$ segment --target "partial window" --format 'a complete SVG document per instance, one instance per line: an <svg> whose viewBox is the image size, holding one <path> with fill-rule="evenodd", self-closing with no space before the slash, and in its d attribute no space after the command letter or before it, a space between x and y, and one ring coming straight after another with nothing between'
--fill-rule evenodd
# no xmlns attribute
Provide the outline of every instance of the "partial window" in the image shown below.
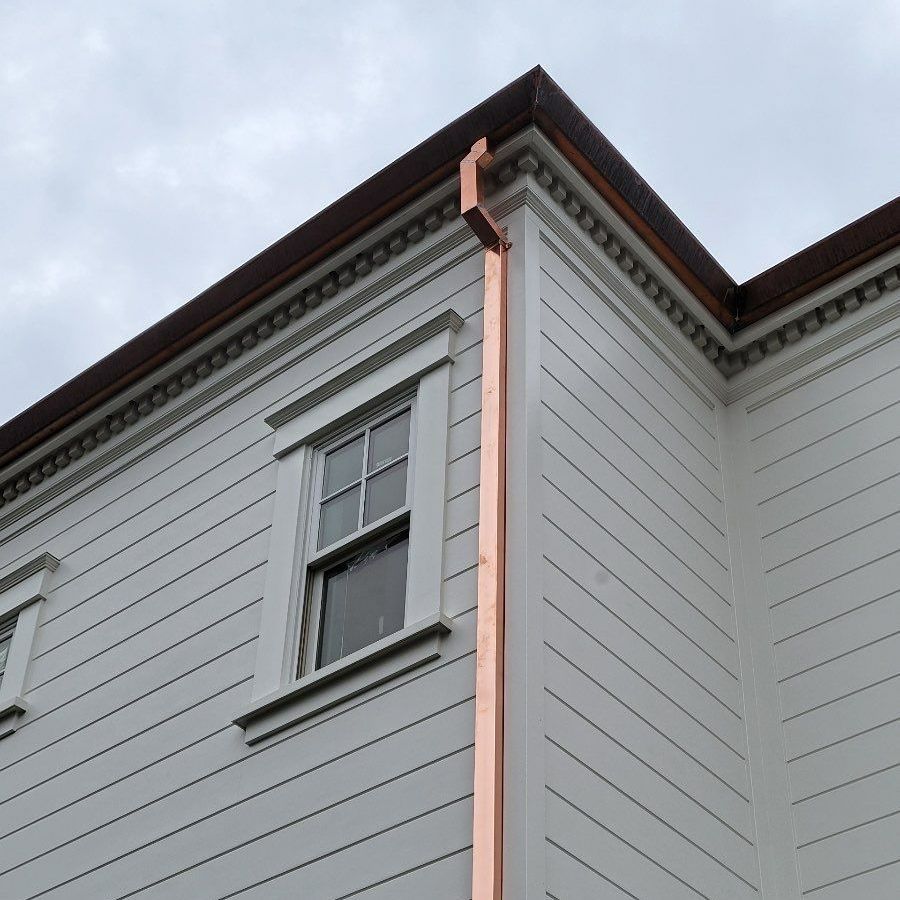
<svg viewBox="0 0 900 900"><path fill-rule="evenodd" d="M4 625L0 625L0 686L2 686L3 676L5 672L15 627L15 623L11 622Z"/></svg>

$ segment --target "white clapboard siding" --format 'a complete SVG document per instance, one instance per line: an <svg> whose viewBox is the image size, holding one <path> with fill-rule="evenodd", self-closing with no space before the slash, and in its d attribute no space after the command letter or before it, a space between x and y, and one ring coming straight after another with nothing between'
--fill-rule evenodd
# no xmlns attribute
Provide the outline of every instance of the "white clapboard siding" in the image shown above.
<svg viewBox="0 0 900 900"><path fill-rule="evenodd" d="M6 567L44 549L61 559L38 629L27 691L30 713L0 750L0 898L221 897L240 891L242 897L309 896L461 897L455 888L470 881L473 710L479 458L482 268L477 253L390 304L381 296L353 314L363 323L348 330L340 319L191 411L56 498L24 514L0 535L0 565ZM232 720L250 697L275 486L272 434L264 416L360 359L403 327L426 321L449 307L464 317L451 382L444 562L445 610L456 622L439 659L249 748ZM422 888L441 878L439 889Z"/></svg>
<svg viewBox="0 0 900 900"><path fill-rule="evenodd" d="M667 364L557 252L541 248L540 350L543 594L546 862L548 897L758 897L759 872L751 809L751 798L717 427L714 407Z"/></svg>
<svg viewBox="0 0 900 900"><path fill-rule="evenodd" d="M895 338L844 362L837 356L827 371L752 407L748 417L768 600L771 608L776 667L802 891L819 900L896 898L900 875L900 609L900 477L897 342Z"/></svg>

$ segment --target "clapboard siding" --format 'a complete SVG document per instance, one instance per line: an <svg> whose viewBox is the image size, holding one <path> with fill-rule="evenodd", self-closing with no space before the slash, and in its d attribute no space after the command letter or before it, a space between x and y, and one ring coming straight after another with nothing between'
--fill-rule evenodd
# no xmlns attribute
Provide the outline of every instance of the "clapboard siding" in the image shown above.
<svg viewBox="0 0 900 900"><path fill-rule="evenodd" d="M802 890L818 898L895 898L900 870L900 765L897 754L900 711L900 536L900 463L896 452L900 438L900 368L896 363L896 338L752 407L748 415L749 439L762 537L762 556L773 631L776 669Z"/></svg>
<svg viewBox="0 0 900 900"><path fill-rule="evenodd" d="M482 300L481 259L475 254L392 304L379 297L355 313L360 328L337 319L312 339L221 393L62 495L25 515L0 536L0 565L5 567L45 549L61 559L36 638L27 696L31 711L16 733L0 743L0 897L203 897L291 895L302 885L304 897L463 896L470 880L471 814ZM439 659L250 748L231 721L250 696L277 468L265 415L357 360L408 323L422 322L448 306L464 316L451 382L444 562L445 610L456 622Z"/></svg>
<svg viewBox="0 0 900 900"><path fill-rule="evenodd" d="M714 405L682 379L559 255L544 248L541 255L540 349L543 595L547 890L549 897L758 897L758 872L752 810L716 419Z"/></svg>

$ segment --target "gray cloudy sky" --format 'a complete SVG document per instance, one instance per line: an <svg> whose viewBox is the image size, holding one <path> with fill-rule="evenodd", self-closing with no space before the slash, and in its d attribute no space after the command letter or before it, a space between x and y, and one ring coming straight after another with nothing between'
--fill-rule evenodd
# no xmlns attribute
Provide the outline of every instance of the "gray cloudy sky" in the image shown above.
<svg viewBox="0 0 900 900"><path fill-rule="evenodd" d="M0 362L0 421L4 421L179 305L434 131L538 62L543 65L733 275L741 281L900 193L900 3L896 0L628 0L581 2L275 2L5 0L0 6L0 297L6 336Z"/></svg>

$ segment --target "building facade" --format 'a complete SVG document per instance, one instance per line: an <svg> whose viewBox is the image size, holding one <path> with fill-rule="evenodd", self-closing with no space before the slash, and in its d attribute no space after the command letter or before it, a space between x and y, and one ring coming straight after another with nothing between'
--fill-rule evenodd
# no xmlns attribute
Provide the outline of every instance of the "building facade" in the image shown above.
<svg viewBox="0 0 900 900"><path fill-rule="evenodd" d="M767 898L896 898L900 881L900 425L897 354L900 304L900 203L896 201L746 284L737 286L539 69L509 86L174 314L0 430L0 898L436 898ZM505 387L484 390L496 330L486 326L485 238L473 232L457 168L471 145L485 136L493 147L484 203L506 234ZM500 487L500 602L499 622L486 618L484 508ZM493 402L501 412L500 480L483 483ZM497 697L483 686L486 634L501 649ZM485 710L502 722L502 743L475 731ZM502 791L487 792L478 765L502 774Z"/></svg>

